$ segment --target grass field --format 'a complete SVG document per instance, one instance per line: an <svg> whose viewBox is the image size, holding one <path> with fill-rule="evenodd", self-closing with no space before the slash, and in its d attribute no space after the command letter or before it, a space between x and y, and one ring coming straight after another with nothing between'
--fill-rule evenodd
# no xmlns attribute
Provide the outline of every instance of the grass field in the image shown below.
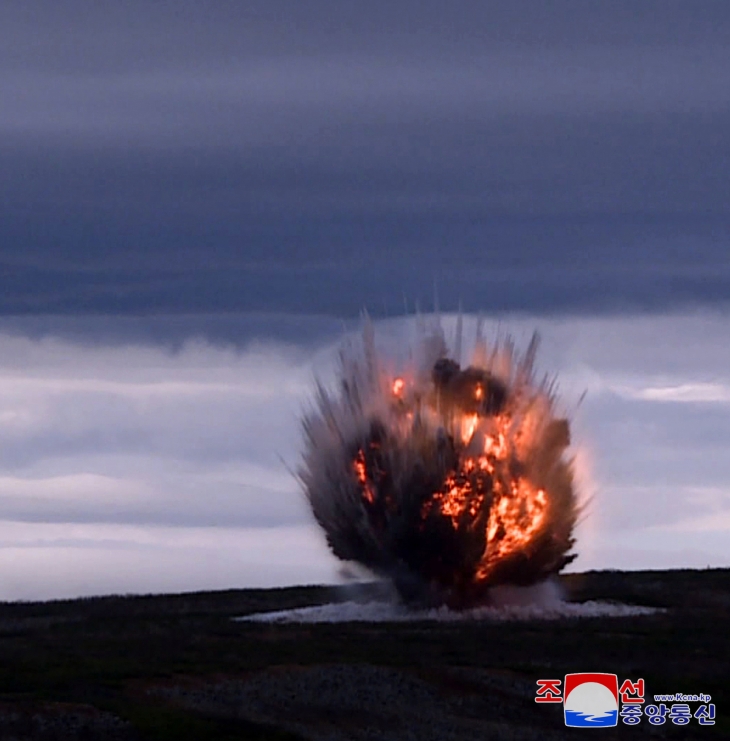
<svg viewBox="0 0 730 741"><path fill-rule="evenodd" d="M716 726L649 725L645 718L638 726L590 731L604 738L730 738L730 570L598 572L562 577L571 600L603 599L668 608L651 616L512 623L467 622L359 623L309 625L233 622L230 617L352 598L338 587L303 587L135 597L109 597L56 602L0 604L0 739L381 739L449 740L574 738L583 731L563 727L562 705L536 705L534 681L580 671L616 672L620 679L644 677L648 702L654 693L709 693L717 708Z"/></svg>

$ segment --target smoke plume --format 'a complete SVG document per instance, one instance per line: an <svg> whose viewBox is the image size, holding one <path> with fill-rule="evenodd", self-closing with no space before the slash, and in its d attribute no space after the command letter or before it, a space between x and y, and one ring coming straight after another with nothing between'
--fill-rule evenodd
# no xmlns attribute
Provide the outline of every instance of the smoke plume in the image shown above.
<svg viewBox="0 0 730 741"><path fill-rule="evenodd" d="M554 382L547 378L535 381L536 335L521 355L510 340L488 344L479 325L469 363L461 365L462 328L460 319L450 348L440 322L422 324L408 360L401 364L377 351L372 323L366 320L361 342L341 350L338 383L333 391L318 383L313 406L303 419L304 451L299 476L313 512L334 554L344 561L354 561L392 582L404 603L424 606L444 604L459 609L489 602L489 589L498 585L530 585L546 579L575 558L571 552L577 509L571 465L566 453L570 442L569 421L557 414Z"/></svg>

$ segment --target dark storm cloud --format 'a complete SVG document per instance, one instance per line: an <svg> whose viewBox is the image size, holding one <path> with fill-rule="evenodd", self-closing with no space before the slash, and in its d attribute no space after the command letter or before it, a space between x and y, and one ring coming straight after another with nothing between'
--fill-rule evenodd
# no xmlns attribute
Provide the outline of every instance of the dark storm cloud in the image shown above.
<svg viewBox="0 0 730 741"><path fill-rule="evenodd" d="M128 2L110 8L78 3L5 5L0 14L0 308L3 313L78 313L284 311L353 315L365 304L375 313L400 311L405 298L430 305L435 281L442 305L494 310L582 311L723 302L730 298L730 175L730 11L725 3L413 3L203 3L147 4Z"/></svg>
<svg viewBox="0 0 730 741"><path fill-rule="evenodd" d="M76 316L48 315L5 316L0 319L0 334L36 340L55 338L71 342L80 347L101 344L110 347L134 345L153 346L170 354L181 351L187 342L204 340L213 347L245 349L257 343L279 342L306 348L307 353L325 342L332 342L355 323L327 316L266 313L242 314L189 314L142 316L128 316L80 315Z"/></svg>

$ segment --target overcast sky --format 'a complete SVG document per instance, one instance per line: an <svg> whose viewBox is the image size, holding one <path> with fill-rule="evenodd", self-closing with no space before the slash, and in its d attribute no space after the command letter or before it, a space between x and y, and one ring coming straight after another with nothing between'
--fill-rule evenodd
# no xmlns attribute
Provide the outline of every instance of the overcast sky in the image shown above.
<svg viewBox="0 0 730 741"><path fill-rule="evenodd" d="M364 306L378 319L414 308L479 311L520 332L544 327L544 369L560 374L569 396L590 392L575 425L591 463L586 489L596 492L576 568L728 564L730 470L723 454L730 437L727 314L730 292L730 6L727 1L483 2L351 1L54 3L29 1L0 3L0 597L30 597L331 580L337 572L285 466L297 462L299 412L316 370L327 374L334 347Z"/></svg>
<svg viewBox="0 0 730 741"><path fill-rule="evenodd" d="M725 303L729 294L730 182L730 7L724 0L580 2L297 2L53 3L3 2L0 24L0 311L29 313L261 310L356 315L365 303L373 313L395 313L408 301L432 305L436 281L441 305L472 310L607 311Z"/></svg>
<svg viewBox="0 0 730 741"><path fill-rule="evenodd" d="M298 417L311 396L314 374L328 381L342 334L333 335L329 323L313 320L290 341L270 328L268 340L240 325L238 347L196 339L171 347L155 339L161 327L131 333L124 319L64 319L66 331L43 334L16 321L0 323L0 598L34 598L127 592L170 591L337 581L339 565L329 552L290 470L296 468L300 446ZM522 348L536 327L544 335L538 369L559 375L563 409L573 421L581 500L589 503L579 526L575 570L595 568L649 568L722 566L730 563L730 363L730 329L724 314L688 316L547 319L505 317L500 330L509 328ZM398 319L376 325L377 337L387 346L401 346L413 336L413 321ZM105 325L106 340L82 341L94 322ZM489 320L488 336L495 337L500 324ZM468 320L466 338L473 338L473 320Z"/></svg>

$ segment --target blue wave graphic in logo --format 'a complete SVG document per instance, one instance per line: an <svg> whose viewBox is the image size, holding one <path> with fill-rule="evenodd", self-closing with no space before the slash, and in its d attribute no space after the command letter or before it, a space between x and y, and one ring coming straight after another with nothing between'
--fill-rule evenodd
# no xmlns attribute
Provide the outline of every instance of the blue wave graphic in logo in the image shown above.
<svg viewBox="0 0 730 741"><path fill-rule="evenodd" d="M571 727L609 727L616 726L618 721L618 710L606 711L599 714L593 714L565 709L565 725Z"/></svg>

